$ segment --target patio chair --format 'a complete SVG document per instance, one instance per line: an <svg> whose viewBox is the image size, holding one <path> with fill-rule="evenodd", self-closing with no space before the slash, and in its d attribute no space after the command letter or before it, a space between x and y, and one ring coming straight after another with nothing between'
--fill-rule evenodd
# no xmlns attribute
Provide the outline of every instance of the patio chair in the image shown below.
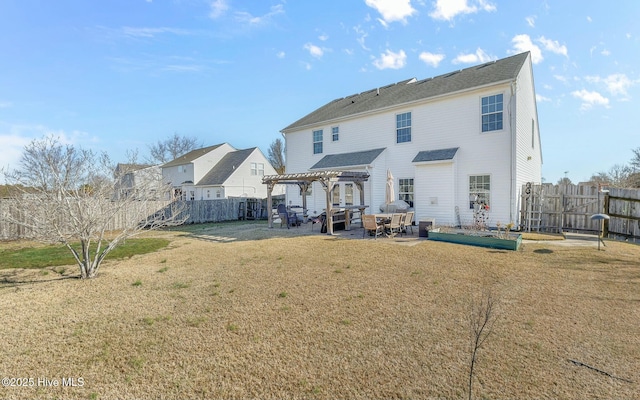
<svg viewBox="0 0 640 400"><path fill-rule="evenodd" d="M395 236L397 233L401 233L401 222L402 214L398 213L393 213L391 219L389 223L384 225L387 235L391 237Z"/></svg>
<svg viewBox="0 0 640 400"><path fill-rule="evenodd" d="M281 220L280 227L282 227L284 223L285 224L289 230L289 215L285 205L280 203L277 207L277 211L280 219Z"/></svg>
<svg viewBox="0 0 640 400"><path fill-rule="evenodd" d="M366 214L362 216L363 226L363 239L366 232L374 235L374 239L378 239L376 238L383 233L383 227L377 223L375 215L370 214Z"/></svg>
<svg viewBox="0 0 640 400"><path fill-rule="evenodd" d="M406 213L405 218L403 225L403 232L405 233L407 232L407 228L408 226L411 230L411 234L413 234L413 228L412 228L414 216L414 211L410 211Z"/></svg>

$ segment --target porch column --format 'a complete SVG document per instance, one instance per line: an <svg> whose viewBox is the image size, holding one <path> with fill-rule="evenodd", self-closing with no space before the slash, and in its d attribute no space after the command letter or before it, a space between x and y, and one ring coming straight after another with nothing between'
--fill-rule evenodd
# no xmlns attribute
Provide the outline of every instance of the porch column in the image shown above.
<svg viewBox="0 0 640 400"><path fill-rule="evenodd" d="M306 223L307 221L308 214L307 209L307 198L306 193L310 185L310 183L305 181L305 182L300 185L299 185L302 192L302 196L303 216L303 222Z"/></svg>
<svg viewBox="0 0 640 400"><path fill-rule="evenodd" d="M268 224L269 228L273 228L273 224L272 205L272 190L274 189L275 183L272 181L268 181L267 184L267 206L268 220Z"/></svg>
<svg viewBox="0 0 640 400"><path fill-rule="evenodd" d="M320 180L326 193L326 208L327 230L327 235L333 235L333 224L332 213L333 215L332 206L331 194L336 182L332 182L330 178L324 178Z"/></svg>

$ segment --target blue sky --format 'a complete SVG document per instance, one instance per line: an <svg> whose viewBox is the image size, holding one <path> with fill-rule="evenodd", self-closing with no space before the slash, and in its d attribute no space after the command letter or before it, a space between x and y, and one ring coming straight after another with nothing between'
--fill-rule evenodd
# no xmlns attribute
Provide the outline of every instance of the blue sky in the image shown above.
<svg viewBox="0 0 640 400"><path fill-rule="evenodd" d="M259 147L265 152L284 127L331 100L409 78L427 78L528 50L532 51L544 161L543 176L550 183L566 176L575 182L586 180L594 173L631 160L633 148L640 147L640 23L640 2L633 0L618 1L394 0L326 0L321 2L297 0L60 0L56 1L4 0L0 1L0 166L15 166L25 143L48 134L58 135L63 141L87 148L107 151L115 161L126 161L125 151L138 149L143 156L150 144L175 134L198 137L205 145L227 142L237 148Z"/></svg>

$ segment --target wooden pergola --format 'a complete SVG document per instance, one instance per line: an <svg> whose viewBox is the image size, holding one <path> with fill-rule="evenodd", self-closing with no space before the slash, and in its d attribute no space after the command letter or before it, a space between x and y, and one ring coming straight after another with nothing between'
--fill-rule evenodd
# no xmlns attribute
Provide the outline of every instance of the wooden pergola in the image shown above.
<svg viewBox="0 0 640 400"><path fill-rule="evenodd" d="M333 215L331 194L336 184L340 182L351 182L355 184L359 191L361 208L364 209L364 184L369 178L369 174L365 172L326 170L313 172L275 175L268 175L263 177L263 183L267 185L267 195L268 223L270 228L273 228L273 216L271 211L273 206L272 199L272 191L276 184L298 185L302 193L306 193L311 184L315 181L321 182L326 195L327 234L333 234ZM306 195L302 195L303 206L302 206L305 211L307 210Z"/></svg>

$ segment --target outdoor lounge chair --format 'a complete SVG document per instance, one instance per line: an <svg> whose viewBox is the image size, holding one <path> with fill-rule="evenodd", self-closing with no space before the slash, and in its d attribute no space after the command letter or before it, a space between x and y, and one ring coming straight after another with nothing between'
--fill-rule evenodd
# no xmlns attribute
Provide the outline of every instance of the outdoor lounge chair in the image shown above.
<svg viewBox="0 0 640 400"><path fill-rule="evenodd" d="M363 239L366 232L374 235L374 239L378 239L376 238L383 233L383 227L377 223L375 215L371 214L366 214L362 216L363 220Z"/></svg>

